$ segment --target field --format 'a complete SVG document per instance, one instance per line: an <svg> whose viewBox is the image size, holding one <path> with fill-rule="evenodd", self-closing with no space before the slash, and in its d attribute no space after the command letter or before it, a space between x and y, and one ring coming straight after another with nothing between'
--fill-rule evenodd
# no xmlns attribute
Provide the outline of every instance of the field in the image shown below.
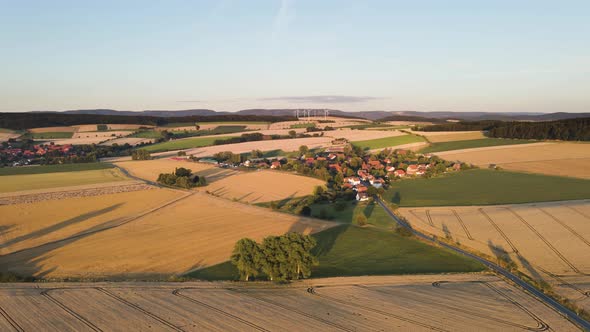
<svg viewBox="0 0 590 332"><path fill-rule="evenodd" d="M494 259L514 262L522 272L537 280L542 280L552 285L561 294L576 301L589 311L590 303L587 292L590 285L590 261L587 256L590 251L590 200L515 205L460 207L406 208L399 210L415 227L437 236L449 238L477 251L486 254Z"/></svg>
<svg viewBox="0 0 590 332"><path fill-rule="evenodd" d="M0 219L0 227L3 231L2 242L0 246L0 255L5 255L16 251L35 247L47 243L118 224L133 216L140 214L148 209L162 205L183 195L176 191L165 189L153 189L140 191L90 197L82 197L70 199L44 201L31 204L20 204L0 206L0 214L5 217Z"/></svg>
<svg viewBox="0 0 590 332"><path fill-rule="evenodd" d="M577 331L578 329L561 316L518 289L491 275L445 275L443 283L438 275L338 278L304 281L284 286L251 287L247 285L223 282L212 283L194 282L180 284L134 283L100 284L93 288L78 283L50 283L38 285L24 285L8 284L0 288L0 306L4 309L6 320L1 321L0 329L75 331L92 329L108 331L119 330L244 331L331 331L335 330L356 331L386 331L390 330L411 331L459 331L468 326L473 330L499 331L518 330L540 330L549 326L555 331Z"/></svg>
<svg viewBox="0 0 590 332"><path fill-rule="evenodd" d="M158 139L163 137L161 131L153 130L142 130L136 132L129 136L139 138L145 138Z"/></svg>
<svg viewBox="0 0 590 332"><path fill-rule="evenodd" d="M424 139L421 137L413 135L402 135L404 136L389 137L370 140L359 141L355 141L354 145L358 146L366 150L380 149L413 143L424 142Z"/></svg>
<svg viewBox="0 0 590 332"><path fill-rule="evenodd" d="M117 166L123 168L133 176L152 182L156 181L160 173L169 173L174 172L175 168L182 167L190 169L196 174L205 176L209 184L210 183L235 173L235 171L216 167L208 164L200 163L195 163L187 161L178 161L170 159L155 159L157 160L141 161L129 161L116 163Z"/></svg>
<svg viewBox="0 0 590 332"><path fill-rule="evenodd" d="M62 278L155 279L166 279L173 275L180 274L228 260L235 242L246 236L260 241L265 236L293 231L307 233L319 231L334 226L329 223L271 212L265 209L232 202L202 193L187 193L179 200L164 206L142 206L142 212L109 218L100 226L85 225L81 235L10 254L0 256L0 266L19 274L41 276L49 278ZM88 212L92 215L106 213L94 207L97 197L63 200L63 204L74 206L88 206L91 210L87 212L82 211L70 217L57 218L51 222L58 226L47 226L46 232L61 226L88 218ZM27 205L26 213L38 214L32 219L47 218L51 211L42 211L36 203ZM107 204L106 211L115 210L131 203ZM36 238L40 232L33 232L20 236L26 238ZM92 232L105 225L114 227Z"/></svg>
<svg viewBox="0 0 590 332"><path fill-rule="evenodd" d="M536 144L531 144L472 149L435 153L441 157L448 160L459 160L477 165L485 166L489 164L496 164L503 168L521 171L585 178L590 178L588 167L590 163L590 144L586 143L538 143Z"/></svg>
<svg viewBox="0 0 590 332"><path fill-rule="evenodd" d="M431 179L409 179L393 182L383 197L387 200L403 206L475 205L506 204L581 199L590 198L590 180L585 180L551 176L479 169L462 171Z"/></svg>
<svg viewBox="0 0 590 332"><path fill-rule="evenodd" d="M13 175L38 174L51 173L68 172L83 171L105 169L112 168L113 166L109 164L101 163L79 163L77 164L47 165L34 166L22 167L10 167L0 168L0 176Z"/></svg>
<svg viewBox="0 0 590 332"><path fill-rule="evenodd" d="M21 191L40 190L73 186L77 186L98 184L129 180L118 169L99 169L95 170L39 174L13 175L1 176L0 193L14 192Z"/></svg>
<svg viewBox="0 0 590 332"><path fill-rule="evenodd" d="M48 127L36 128L28 129L28 132L33 133L41 133L60 132L73 132L77 131L77 129L73 127L61 126L63 127Z"/></svg>
<svg viewBox="0 0 590 332"><path fill-rule="evenodd" d="M445 132L436 132L414 131L410 131L414 134L424 136L431 142L434 143L446 142L455 141L470 140L481 139L486 138L481 131L471 131L459 132L455 131Z"/></svg>
<svg viewBox="0 0 590 332"><path fill-rule="evenodd" d="M133 134L133 131L117 130L119 131L95 131L81 132L77 132L73 134L72 138L76 139L91 138L96 138L111 139L116 137L120 137L127 136Z"/></svg>
<svg viewBox="0 0 590 332"><path fill-rule="evenodd" d="M254 171L250 172L239 172L214 182L203 188L214 195L242 202L250 203L254 203L284 199L290 197L302 196L311 194L315 187L325 185L325 181L303 176L274 171Z"/></svg>
<svg viewBox="0 0 590 332"><path fill-rule="evenodd" d="M158 152L174 150L188 149L207 146L212 145L215 140L221 140L229 138L229 136L216 136L212 137L206 137L190 138L173 140L156 144L155 145L147 146L143 148L151 152Z"/></svg>
<svg viewBox="0 0 590 332"><path fill-rule="evenodd" d="M27 138L36 139L59 139L72 138L72 137L74 133L70 132L31 132L33 133L28 133L24 135L23 136Z"/></svg>
<svg viewBox="0 0 590 332"><path fill-rule="evenodd" d="M513 139L489 138L485 138L483 139L453 141L434 143L423 149L419 151L422 153L429 153L445 151L465 149L505 145L526 144L534 143L536 141Z"/></svg>
<svg viewBox="0 0 590 332"><path fill-rule="evenodd" d="M484 270L484 267L475 261L458 255L452 252L431 246L412 238L404 237L391 232L376 229L345 225L340 225L313 235L318 243L313 252L318 258L320 265L312 268L312 277L354 276L435 273L464 272L475 272ZM209 280L236 280L240 277L236 269L229 261L219 265L190 273L188 277Z"/></svg>

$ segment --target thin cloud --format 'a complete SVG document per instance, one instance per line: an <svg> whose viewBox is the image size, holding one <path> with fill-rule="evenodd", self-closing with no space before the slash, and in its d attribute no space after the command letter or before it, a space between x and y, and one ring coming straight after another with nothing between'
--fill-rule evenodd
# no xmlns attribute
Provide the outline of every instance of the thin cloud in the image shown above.
<svg viewBox="0 0 590 332"><path fill-rule="evenodd" d="M175 102L180 103L199 103L204 102L206 101L200 100L180 100Z"/></svg>
<svg viewBox="0 0 590 332"><path fill-rule="evenodd" d="M276 97L262 98L258 100L263 101L278 101L300 103L315 103L332 104L355 103L360 103L379 99L383 99L379 97L363 96L354 96L332 95L321 95L317 96L286 96Z"/></svg>
<svg viewBox="0 0 590 332"><path fill-rule="evenodd" d="M280 6L278 11L274 18L272 34L272 38L275 39L284 31L286 30L289 25L294 19L295 15L294 14L294 0L281 0Z"/></svg>

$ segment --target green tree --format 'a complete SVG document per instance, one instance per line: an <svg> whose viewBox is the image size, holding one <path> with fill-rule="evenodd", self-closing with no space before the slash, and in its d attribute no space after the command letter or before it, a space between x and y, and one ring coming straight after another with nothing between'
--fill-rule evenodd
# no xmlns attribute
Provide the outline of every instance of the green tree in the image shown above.
<svg viewBox="0 0 590 332"><path fill-rule="evenodd" d="M306 145L301 145L299 148L299 153L302 155L304 155L308 153L309 149Z"/></svg>
<svg viewBox="0 0 590 332"><path fill-rule="evenodd" d="M289 137L294 138L298 135L297 134L295 130L290 130L288 133Z"/></svg>
<svg viewBox="0 0 590 332"><path fill-rule="evenodd" d="M290 272L286 277L290 279L308 278L311 274L312 266L318 265L317 257L314 256L311 251L317 244L316 240L311 236L293 232L282 236L283 240L283 246L287 246L286 250L287 254L287 260L290 267L284 270Z"/></svg>
<svg viewBox="0 0 590 332"><path fill-rule="evenodd" d="M255 241L247 238L240 239L235 245L231 257L231 261L237 268L240 273L240 277L247 281L248 281L250 277L255 277L259 274L261 257L261 248Z"/></svg>
<svg viewBox="0 0 590 332"><path fill-rule="evenodd" d="M368 221L366 216L362 213L361 213L356 216L355 220L357 224L357 225L362 226L366 225Z"/></svg>
<svg viewBox="0 0 590 332"><path fill-rule="evenodd" d="M150 154L147 150L143 149L137 149L139 150L134 150L132 153L132 160L149 160L151 159L151 155Z"/></svg>
<svg viewBox="0 0 590 332"><path fill-rule="evenodd" d="M263 152L260 150L252 150L252 152L250 154L250 158L253 159L259 158L263 157Z"/></svg>
<svg viewBox="0 0 590 332"><path fill-rule="evenodd" d="M180 167L178 168L176 168L174 174L179 177L190 177L192 173L192 170L186 168Z"/></svg>

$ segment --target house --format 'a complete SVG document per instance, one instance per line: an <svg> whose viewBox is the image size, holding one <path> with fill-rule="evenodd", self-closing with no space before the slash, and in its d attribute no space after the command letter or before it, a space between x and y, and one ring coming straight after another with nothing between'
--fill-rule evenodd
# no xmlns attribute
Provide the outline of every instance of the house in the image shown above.
<svg viewBox="0 0 590 332"><path fill-rule="evenodd" d="M416 171L415 175L419 176L423 176L426 172L426 170L424 169L420 169Z"/></svg>
<svg viewBox="0 0 590 332"><path fill-rule="evenodd" d="M313 165L315 161L314 158L309 157L311 158L306 158L305 160L306 164L311 165Z"/></svg>
<svg viewBox="0 0 590 332"><path fill-rule="evenodd" d="M348 177L344 179L344 182L347 182L353 186L356 186L361 184L361 182L359 178L357 177Z"/></svg>
<svg viewBox="0 0 590 332"><path fill-rule="evenodd" d="M380 161L376 160L371 160L370 162L369 160L369 165L373 168L379 170L384 168Z"/></svg>
<svg viewBox="0 0 590 332"><path fill-rule="evenodd" d="M394 176L399 177L400 177L400 178L405 176L406 174L406 172L402 169L398 169L393 172L393 174Z"/></svg>
<svg viewBox="0 0 590 332"><path fill-rule="evenodd" d="M358 192L360 193L357 193L356 198L357 201L368 201L369 199L369 198L368 194L364 192L362 193Z"/></svg>
<svg viewBox="0 0 590 332"><path fill-rule="evenodd" d="M337 155L333 153L330 153L327 158L328 159L331 161L334 161L337 157Z"/></svg>
<svg viewBox="0 0 590 332"><path fill-rule="evenodd" d="M357 173L357 174L360 178L361 180L366 181L369 175L366 171L362 170L359 170Z"/></svg>
<svg viewBox="0 0 590 332"><path fill-rule="evenodd" d="M355 187L356 191L359 193L366 193L368 189L366 186L363 185L359 185Z"/></svg>
<svg viewBox="0 0 590 332"><path fill-rule="evenodd" d="M389 167L386 167L386 171L389 172L393 172L395 171L395 167L391 166L387 166Z"/></svg>
<svg viewBox="0 0 590 332"><path fill-rule="evenodd" d="M374 179L370 180L370 184L375 187L377 188L381 188L385 183L385 181L383 179L379 178L378 179Z"/></svg>
<svg viewBox="0 0 590 332"><path fill-rule="evenodd" d="M277 169L281 167L281 165L280 161L273 161L271 164L270 168L273 169Z"/></svg>
<svg viewBox="0 0 590 332"><path fill-rule="evenodd" d="M415 175L418 170L418 166L416 165L409 165L406 170L406 174L410 176L411 175Z"/></svg>
<svg viewBox="0 0 590 332"><path fill-rule="evenodd" d="M338 164L332 164L328 165L329 169L332 170L336 170L337 172L341 172L342 170L340 165Z"/></svg>
<svg viewBox="0 0 590 332"><path fill-rule="evenodd" d="M453 170L457 171L461 170L461 164L459 163L455 163L455 165L454 163L452 167L453 169Z"/></svg>

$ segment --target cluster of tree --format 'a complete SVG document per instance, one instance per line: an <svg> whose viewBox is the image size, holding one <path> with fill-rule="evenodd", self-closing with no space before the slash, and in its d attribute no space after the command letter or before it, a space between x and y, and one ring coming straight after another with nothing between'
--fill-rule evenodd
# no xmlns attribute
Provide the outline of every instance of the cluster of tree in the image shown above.
<svg viewBox="0 0 590 332"><path fill-rule="evenodd" d="M330 126L326 126L323 128L319 128L314 126L312 127L308 127L306 128L306 132L317 132L328 131L332 131L336 129ZM323 132L322 135L323 137Z"/></svg>
<svg viewBox="0 0 590 332"><path fill-rule="evenodd" d="M272 281L284 281L310 277L312 266L319 264L317 258L313 255L312 250L316 246L316 241L312 236L295 233L288 233L281 236L272 236L266 237L260 245L256 241L246 238L240 240L236 243L231 257L231 261L239 270L241 279L247 281L260 275L264 275Z"/></svg>
<svg viewBox="0 0 590 332"><path fill-rule="evenodd" d="M192 174L192 170L186 168L180 167L181 168L176 168L174 172L170 173L161 173L158 177L157 182L166 185L170 186L174 186L187 189L195 187L203 186L207 184L205 177L194 174Z"/></svg>
<svg viewBox="0 0 590 332"><path fill-rule="evenodd" d="M107 124L111 123L124 124L133 124L162 126L170 123L191 122L217 122L228 121L232 122L241 121L259 121L272 122L291 121L296 119L291 116L271 116L249 115L236 115L232 114L226 115L197 116L175 117L161 117L138 115L113 115L91 114L53 113L48 112L28 113L0 113L0 128L19 130L39 127L62 126L68 126L84 124Z"/></svg>
<svg viewBox="0 0 590 332"><path fill-rule="evenodd" d="M590 118L580 118L578 119L572 119L555 121L539 122L511 122L505 123L500 126L490 129L487 135L493 137L527 139L541 139L575 141L590 141Z"/></svg>
<svg viewBox="0 0 590 332"><path fill-rule="evenodd" d="M108 125L104 124L98 124L97 127L97 131L107 131L108 129Z"/></svg>
<svg viewBox="0 0 590 332"><path fill-rule="evenodd" d="M149 160L151 159L151 155L150 152L144 149L139 149L132 151L131 156L133 161L134 160Z"/></svg>
<svg viewBox="0 0 590 332"><path fill-rule="evenodd" d="M245 133L238 137L233 137L225 139L219 139L214 141L212 145L219 145L230 144L246 142L255 141L260 141L264 139L264 135L261 133Z"/></svg>
<svg viewBox="0 0 590 332"><path fill-rule="evenodd" d="M485 131L490 130L503 124L504 122L500 121L488 120L483 120L481 121L467 121L451 122L440 124L431 125L425 126L420 126L414 129L417 131L435 132L438 131Z"/></svg>

